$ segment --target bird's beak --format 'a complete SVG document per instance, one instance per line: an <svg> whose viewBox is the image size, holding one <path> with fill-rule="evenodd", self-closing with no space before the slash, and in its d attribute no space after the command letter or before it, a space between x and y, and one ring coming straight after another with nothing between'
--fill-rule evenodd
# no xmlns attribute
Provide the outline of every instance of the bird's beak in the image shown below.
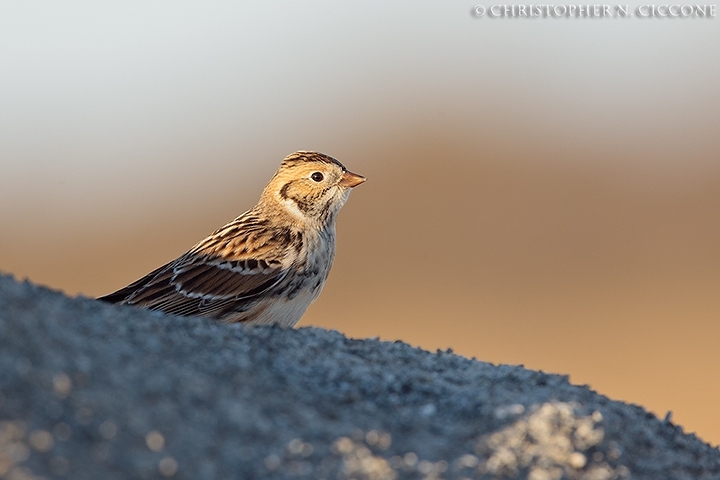
<svg viewBox="0 0 720 480"><path fill-rule="evenodd" d="M366 178L360 175L353 173L349 171L345 171L338 184L341 186L351 188L356 186L366 181Z"/></svg>

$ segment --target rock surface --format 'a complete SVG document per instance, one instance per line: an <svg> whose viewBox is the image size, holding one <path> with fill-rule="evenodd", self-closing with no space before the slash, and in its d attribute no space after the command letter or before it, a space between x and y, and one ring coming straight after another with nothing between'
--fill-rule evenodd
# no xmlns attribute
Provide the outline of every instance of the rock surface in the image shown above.
<svg viewBox="0 0 720 480"><path fill-rule="evenodd" d="M667 421L661 421L640 407L613 401L583 386L570 385L565 377L503 365L496 366L445 352L432 353L400 343L348 339L339 333L315 328L287 330L216 324L203 319L175 317L129 307L119 307L83 298L71 299L59 293L0 276L0 477L13 480L37 478L101 479L154 478L197 479L228 478L397 479L473 478L588 479L720 479L720 452Z"/></svg>

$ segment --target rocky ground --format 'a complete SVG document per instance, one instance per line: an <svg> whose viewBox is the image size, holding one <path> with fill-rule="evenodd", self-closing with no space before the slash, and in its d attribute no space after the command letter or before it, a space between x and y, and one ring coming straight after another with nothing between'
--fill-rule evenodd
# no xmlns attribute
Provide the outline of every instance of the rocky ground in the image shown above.
<svg viewBox="0 0 720 480"><path fill-rule="evenodd" d="M198 318L183 318L76 298L0 276L0 478L12 480L39 478L98 479L160 478L189 479L237 478L392 479L529 478L533 480L570 479L720 479L720 452L667 421L663 421L639 407L611 400L583 386L570 385L565 377L503 365L496 366L445 352L430 353L401 343L349 339L337 332L313 328L286 330L217 324Z"/></svg>

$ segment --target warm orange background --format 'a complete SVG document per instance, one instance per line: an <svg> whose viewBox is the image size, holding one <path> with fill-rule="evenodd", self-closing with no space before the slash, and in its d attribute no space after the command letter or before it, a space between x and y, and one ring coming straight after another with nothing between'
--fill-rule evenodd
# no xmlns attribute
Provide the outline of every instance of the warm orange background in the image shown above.
<svg viewBox="0 0 720 480"><path fill-rule="evenodd" d="M563 374L610 397L640 404L662 416L672 409L674 421L712 443L720 443L720 356L716 345L720 336L720 35L717 20L563 19L472 19L469 3L398 2L391 7L378 2L343 6L336 2L274 3L268 6L147 4L46 6L42 11L6 6L0 14L0 49L6 70L0 78L0 270L73 294L98 295L120 287L178 255L207 234L251 206L285 154L298 149L321 149L370 179L352 194L339 219L337 259L326 289L299 324L333 328L352 336L402 340L429 349L450 347L459 354Z"/></svg>

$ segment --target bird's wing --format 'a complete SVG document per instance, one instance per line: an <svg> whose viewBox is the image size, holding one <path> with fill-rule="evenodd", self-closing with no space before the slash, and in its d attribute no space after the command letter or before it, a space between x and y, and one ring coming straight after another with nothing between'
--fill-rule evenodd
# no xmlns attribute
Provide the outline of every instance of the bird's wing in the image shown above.
<svg viewBox="0 0 720 480"><path fill-rule="evenodd" d="M169 263L122 289L100 298L107 302L131 304L180 315L203 315L217 318L234 309L241 308L241 303L261 295L281 282L289 272L286 266L298 253L293 249L288 249L288 239L285 231L277 232L247 228L234 231L228 236L230 224L216 232L175 261Z"/></svg>
<svg viewBox="0 0 720 480"><path fill-rule="evenodd" d="M167 264L162 266L132 283L116 291L106 295L99 297L96 299L110 303L126 303L135 294L147 286L151 284L153 280L171 268L172 263Z"/></svg>
<svg viewBox="0 0 720 480"><path fill-rule="evenodd" d="M248 258L241 260L209 259L189 261L174 268L174 274L170 281L179 293L191 298L202 298L206 300L233 299L237 300L256 296L265 292L281 281L287 273L278 260L270 262L263 259Z"/></svg>
<svg viewBox="0 0 720 480"><path fill-rule="evenodd" d="M261 295L279 283L287 275L287 271L279 263L269 263L264 260L249 259L229 261L217 258L208 258L189 256L160 268L121 290L99 299L114 303L124 303L180 315L193 315L218 316L237 306L244 301Z"/></svg>

